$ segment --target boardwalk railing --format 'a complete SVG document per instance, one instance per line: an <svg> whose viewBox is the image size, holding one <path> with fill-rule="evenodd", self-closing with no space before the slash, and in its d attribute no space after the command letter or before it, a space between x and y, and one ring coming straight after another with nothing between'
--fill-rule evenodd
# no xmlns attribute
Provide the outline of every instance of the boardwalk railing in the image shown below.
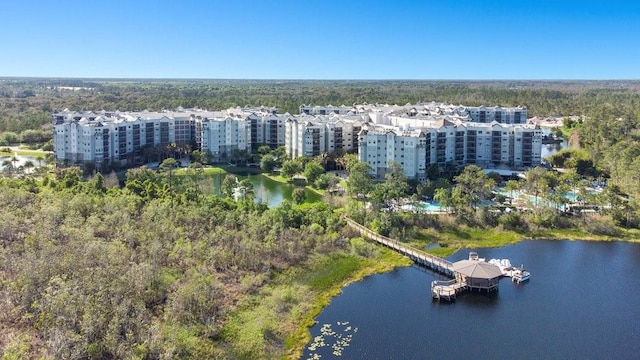
<svg viewBox="0 0 640 360"><path fill-rule="evenodd" d="M447 260L413 248L402 244L395 240L378 234L347 217L344 217L348 225L359 232L360 234L388 247L395 250L411 259L415 262L450 277L455 277L455 274L452 263Z"/></svg>

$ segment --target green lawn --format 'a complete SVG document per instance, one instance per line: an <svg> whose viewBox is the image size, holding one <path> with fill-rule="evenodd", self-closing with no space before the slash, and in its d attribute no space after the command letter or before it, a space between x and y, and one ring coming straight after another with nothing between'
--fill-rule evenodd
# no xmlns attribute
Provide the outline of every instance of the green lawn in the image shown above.
<svg viewBox="0 0 640 360"><path fill-rule="evenodd" d="M593 241L616 241L620 240L632 242L640 242L640 230L635 229L627 230L620 236L595 235L578 229L542 229L522 233L496 228L483 229L470 227L463 225L459 225L455 228L435 229L424 229L420 230L410 245L420 250L430 243L439 243L441 247L429 249L428 252L438 256L447 256L461 248L500 247L518 242L524 239L578 240Z"/></svg>
<svg viewBox="0 0 640 360"><path fill-rule="evenodd" d="M281 175L277 175L268 173L263 173L263 175L274 181L279 182L285 184L290 184L292 180ZM323 197L327 190L317 189L310 185L306 185L305 188Z"/></svg>
<svg viewBox="0 0 640 360"><path fill-rule="evenodd" d="M241 175L252 174L259 174L263 172L260 168L250 167L252 168L247 167L225 166L213 166L211 167L204 167L203 169L205 174L223 174L228 173ZM188 169L186 168L180 168L175 170L176 175L182 175L186 173Z"/></svg>
<svg viewBox="0 0 640 360"><path fill-rule="evenodd" d="M29 156L36 157L40 155L44 157L51 152L47 152L38 150L30 150L16 149L18 150L13 150L9 152L0 151L0 156L12 156L15 154L22 156Z"/></svg>
<svg viewBox="0 0 640 360"><path fill-rule="evenodd" d="M263 173L263 175L274 181L279 182L284 184L288 184L290 181L291 180L281 175L278 175L270 173Z"/></svg>
<svg viewBox="0 0 640 360"><path fill-rule="evenodd" d="M203 167L204 174L223 174L228 173L226 172L228 171L223 168L219 167L205 167L204 169ZM178 168L180 169L176 169L174 173L177 175L186 175L189 169L183 168Z"/></svg>

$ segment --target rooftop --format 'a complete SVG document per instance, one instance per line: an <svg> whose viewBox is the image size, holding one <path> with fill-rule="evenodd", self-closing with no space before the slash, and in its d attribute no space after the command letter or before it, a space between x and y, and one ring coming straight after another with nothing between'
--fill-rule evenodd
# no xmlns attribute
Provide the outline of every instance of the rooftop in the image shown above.
<svg viewBox="0 0 640 360"><path fill-rule="evenodd" d="M492 279L501 277L502 273L499 267L495 265L483 261L467 260L462 260L457 262L453 263L453 270L462 274L468 277L479 279Z"/></svg>

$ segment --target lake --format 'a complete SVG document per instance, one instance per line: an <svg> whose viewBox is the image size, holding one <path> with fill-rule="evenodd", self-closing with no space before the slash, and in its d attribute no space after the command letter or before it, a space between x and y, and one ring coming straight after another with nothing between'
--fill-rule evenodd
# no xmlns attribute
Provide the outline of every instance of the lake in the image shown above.
<svg viewBox="0 0 640 360"><path fill-rule="evenodd" d="M11 161L14 157L18 160L14 163L12 163L16 168L23 165L27 161L32 161L32 163L36 166L38 165L38 161L37 161L35 156L11 155L13 156L0 156L0 169L2 169L5 167L1 164L5 161L7 160Z"/></svg>
<svg viewBox="0 0 640 360"><path fill-rule="evenodd" d="M430 281L444 278L415 266L397 269L388 273L370 276L345 288L317 318L317 324L311 329L312 341L305 349L304 360L319 355L324 359L331 358L356 359L462 359L466 358L559 359L637 359L640 355L640 280L640 244L616 242L599 242L528 240L517 244L495 249L475 249L482 258L509 258L514 265L523 264L532 273L531 281L516 285L507 278L501 279L498 293L488 294L468 293L460 295L454 303L434 302L430 294ZM448 257L452 262L467 258L468 249Z"/></svg>
<svg viewBox="0 0 640 360"><path fill-rule="evenodd" d="M239 181L248 178L252 183L254 187L255 199L256 203L266 202L269 208L276 207L285 200L291 200L293 191L296 187L293 185L280 183L269 178L261 174L255 174L246 176L236 175ZM213 174L211 176L213 184L213 192L219 195L222 182L227 174ZM306 202L314 202L322 200L322 196L308 189L305 189L306 198Z"/></svg>
<svg viewBox="0 0 640 360"><path fill-rule="evenodd" d="M564 149L568 149L568 141L566 140L561 141L563 142L547 144L542 144L541 151L541 158L544 159Z"/></svg>

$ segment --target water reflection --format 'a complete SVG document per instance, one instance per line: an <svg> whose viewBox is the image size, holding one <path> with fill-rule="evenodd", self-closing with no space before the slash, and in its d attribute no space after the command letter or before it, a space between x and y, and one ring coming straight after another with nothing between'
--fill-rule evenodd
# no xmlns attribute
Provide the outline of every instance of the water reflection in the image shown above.
<svg viewBox="0 0 640 360"><path fill-rule="evenodd" d="M252 183L254 187L255 201L258 203L266 202L268 207L275 207L279 205L285 200L291 200L293 191L295 186L288 184L284 184L273 180L261 174L241 176L243 175L236 175L239 181L248 178ZM220 195L221 187L224 177L228 174L212 174L211 178L213 193ZM306 202L314 202L319 201L323 198L316 193L307 189L305 189Z"/></svg>
<svg viewBox="0 0 640 360"><path fill-rule="evenodd" d="M353 359L372 358L416 359L433 358L506 358L529 359L554 358L573 359L596 358L634 358L640 351L640 324L640 308L635 305L640 296L640 287L635 285L640 274L640 244L612 242L555 241L531 240L495 249L476 249L481 256L487 258L509 258L514 265L524 264L533 275L529 283L517 284L503 278L497 293L487 294L469 293L459 296L455 303L435 303L431 300L429 284L438 275L413 267L402 268L386 274L374 275L349 286L317 317L318 325L311 329L312 337L319 335L322 324L346 321L358 324L359 332L341 354L341 358ZM449 258L454 261L466 258L469 252L460 251ZM336 357L324 348L316 351L323 359ZM312 353L307 348L304 358Z"/></svg>
<svg viewBox="0 0 640 360"><path fill-rule="evenodd" d="M563 140L562 142L556 143L547 144L543 144L541 148L541 158L543 159L556 153L564 149L568 148L568 144L567 140Z"/></svg>

